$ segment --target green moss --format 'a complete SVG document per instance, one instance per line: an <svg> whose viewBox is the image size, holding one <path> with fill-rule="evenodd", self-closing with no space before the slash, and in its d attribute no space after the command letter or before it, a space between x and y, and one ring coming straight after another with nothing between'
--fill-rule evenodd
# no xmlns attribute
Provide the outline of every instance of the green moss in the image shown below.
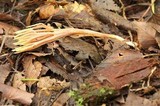
<svg viewBox="0 0 160 106"><path fill-rule="evenodd" d="M115 91L113 89L109 88L104 88L104 87L97 89L94 88L94 86L91 86L87 84L83 85L80 87L82 88L76 91L71 90L69 93L69 94L73 99L74 97L75 102L77 106L83 106L85 102L86 103L89 102L91 98L93 99L94 97L94 102L99 101L101 101L102 98L107 98L114 95L115 93Z"/></svg>

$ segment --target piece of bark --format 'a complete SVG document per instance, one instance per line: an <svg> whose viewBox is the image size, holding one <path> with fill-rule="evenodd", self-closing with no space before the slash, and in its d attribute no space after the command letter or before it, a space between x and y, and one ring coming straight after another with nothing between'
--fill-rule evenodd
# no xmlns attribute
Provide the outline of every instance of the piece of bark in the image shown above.
<svg viewBox="0 0 160 106"><path fill-rule="evenodd" d="M139 81L145 78L151 73L151 69L153 65L157 64L157 60L156 60L152 58L147 59L141 58L137 59L135 59L124 62L119 63L117 64L113 64L101 70L97 70L93 75L88 78L85 82L91 84L89 85L93 85L97 88L105 87L106 88L110 87L116 89L120 89L127 84L131 84L130 83Z"/></svg>

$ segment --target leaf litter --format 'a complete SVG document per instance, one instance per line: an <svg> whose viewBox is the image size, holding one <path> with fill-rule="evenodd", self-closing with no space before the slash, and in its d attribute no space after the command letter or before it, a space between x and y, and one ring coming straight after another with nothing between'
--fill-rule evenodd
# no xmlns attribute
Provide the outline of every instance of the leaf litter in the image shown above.
<svg viewBox="0 0 160 106"><path fill-rule="evenodd" d="M158 17L159 11L158 12L159 5L158 1L152 3L148 0L135 0L135 2L123 0L116 1L112 0L60 0L48 0L44 1L38 0L34 0L16 1L12 0L11 2L2 1L0 6L2 7L0 23L1 46L0 55L0 82L0 93L1 91L0 100L2 105L11 104L25 105L64 106L87 105L91 106L102 105L130 106L141 105L156 106L160 104L158 95L159 91L159 53L160 38L159 36L160 30ZM5 7L5 5L9 5L12 7ZM138 15L140 12L141 16L133 17Z"/></svg>

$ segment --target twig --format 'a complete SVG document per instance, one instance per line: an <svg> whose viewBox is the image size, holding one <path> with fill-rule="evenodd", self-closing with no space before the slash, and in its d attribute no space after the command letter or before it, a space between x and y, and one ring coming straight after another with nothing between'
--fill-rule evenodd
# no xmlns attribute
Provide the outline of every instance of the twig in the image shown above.
<svg viewBox="0 0 160 106"><path fill-rule="evenodd" d="M6 40L6 36L3 36L2 42L0 48L0 55L1 53Z"/></svg>

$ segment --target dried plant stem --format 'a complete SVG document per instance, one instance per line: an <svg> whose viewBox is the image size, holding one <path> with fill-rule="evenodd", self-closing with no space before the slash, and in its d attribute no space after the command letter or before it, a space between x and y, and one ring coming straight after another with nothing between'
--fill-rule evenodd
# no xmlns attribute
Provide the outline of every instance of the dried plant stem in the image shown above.
<svg viewBox="0 0 160 106"><path fill-rule="evenodd" d="M116 39L120 41L122 41L128 44L129 45L134 46L133 42L127 41L123 38L119 36L111 34L106 34L90 30L84 29L69 28L63 29L54 29L50 26L43 26L41 27L46 29L38 29L41 28L39 24L38 26L29 27L28 29L20 30L22 31L17 31L16 34L17 34L14 39L18 41L13 44L20 46L18 47L17 47L12 51L16 51L16 53L24 52L25 51L29 51L39 47L50 42L52 42L59 39L63 37L70 36L82 37L87 36L93 36L103 38L111 38Z"/></svg>

